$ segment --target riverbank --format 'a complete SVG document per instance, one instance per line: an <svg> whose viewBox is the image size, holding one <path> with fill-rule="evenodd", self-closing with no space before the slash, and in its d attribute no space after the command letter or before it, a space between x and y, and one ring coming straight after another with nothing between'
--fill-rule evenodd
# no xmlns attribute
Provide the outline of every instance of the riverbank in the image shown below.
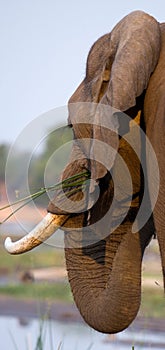
<svg viewBox="0 0 165 350"><path fill-rule="evenodd" d="M79 312L74 303L68 303L56 301L38 301L30 299L18 299L10 297L4 296L0 296L0 316L11 316L15 317L19 319L41 318L56 320L62 322L79 322L84 323L84 322ZM137 317L134 322L130 325L129 329L133 331L143 330L154 332L165 332L165 319L155 318L149 318L138 316Z"/></svg>
<svg viewBox="0 0 165 350"><path fill-rule="evenodd" d="M40 318L51 319L61 321L79 322L83 322L82 318L74 303L71 303L56 301L55 302L51 300L47 301L30 299L22 299L24 298L18 299L13 297L7 296L0 296L0 316L13 316L19 318Z"/></svg>

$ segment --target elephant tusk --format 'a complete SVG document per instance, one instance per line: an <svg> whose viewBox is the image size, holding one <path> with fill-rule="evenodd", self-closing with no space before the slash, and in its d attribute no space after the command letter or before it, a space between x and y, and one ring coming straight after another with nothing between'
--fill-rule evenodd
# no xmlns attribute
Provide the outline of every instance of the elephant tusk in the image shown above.
<svg viewBox="0 0 165 350"><path fill-rule="evenodd" d="M21 254L25 252L29 251L35 247L39 246L41 244L53 234L59 227L63 225L66 220L68 219L68 215L57 215L49 213L48 213L38 225L29 233L16 242L12 242L11 238L9 237L6 238L4 245L7 251L11 254Z"/></svg>

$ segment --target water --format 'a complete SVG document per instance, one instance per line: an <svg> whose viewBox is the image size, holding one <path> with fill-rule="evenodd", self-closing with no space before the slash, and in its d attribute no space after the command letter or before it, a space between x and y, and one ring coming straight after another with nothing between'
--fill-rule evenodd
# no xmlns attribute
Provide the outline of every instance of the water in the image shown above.
<svg viewBox="0 0 165 350"><path fill-rule="evenodd" d="M161 350L165 348L165 337L164 333L159 333L155 334L145 331L147 330L136 332L127 330L114 336L110 336L99 333L93 330L87 326L81 323L63 323L55 321L43 321L32 319L19 319L12 317L0 317L0 328L1 332L0 343L0 349L16 350L14 349L23 350L35 350L37 339L40 333L40 327L42 327L42 331L44 347L42 348L45 350L69 350L124 350L131 350L133 345L136 350L144 350L148 349Z"/></svg>

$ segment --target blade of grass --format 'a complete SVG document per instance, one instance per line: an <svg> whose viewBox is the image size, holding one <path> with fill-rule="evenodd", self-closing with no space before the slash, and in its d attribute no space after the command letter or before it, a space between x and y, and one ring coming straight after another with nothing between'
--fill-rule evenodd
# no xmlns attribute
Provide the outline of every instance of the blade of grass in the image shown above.
<svg viewBox="0 0 165 350"><path fill-rule="evenodd" d="M20 206L14 210L1 222L0 223L1 224L5 223L5 222L17 212L33 200L34 200L43 194L44 193L36 193L35 197L33 194L33 198L31 198L24 203ZM77 189L71 190L67 193L70 195L76 193L80 188L80 186L76 188ZM61 197L64 195L63 193Z"/></svg>
<svg viewBox="0 0 165 350"><path fill-rule="evenodd" d="M93 343L91 343L87 349L87 350L91 350L93 346Z"/></svg>
<svg viewBox="0 0 165 350"><path fill-rule="evenodd" d="M73 179L78 180L80 177L85 176L89 179L89 172L83 172L78 174L77 174L70 177L56 184L52 185L48 187L44 187L40 189L36 192L32 194L19 199L19 200L16 201L6 205L0 208L0 210L3 210L8 208L11 206L16 205L20 203L29 199L31 199L31 201L34 197L38 198L37 197L43 194L47 191L56 190L60 189L62 186L65 190L65 188L77 186L79 184L83 184L84 180L79 182L68 182Z"/></svg>
<svg viewBox="0 0 165 350"><path fill-rule="evenodd" d="M62 349L62 340L59 344L58 348L56 349L58 350Z"/></svg>
<svg viewBox="0 0 165 350"><path fill-rule="evenodd" d="M33 200L31 199L30 199L24 203L16 209L13 211L12 210L12 214L11 212L1 223L0 221L0 224L3 224L5 222L11 217L18 211L25 206L30 202ZM34 199L40 197L38 195L35 197L32 198Z"/></svg>
<svg viewBox="0 0 165 350"><path fill-rule="evenodd" d="M43 335L44 331L44 320L40 320L39 330L39 334L37 340L35 348L35 350L42 350L44 349L43 345L44 347L44 342L43 337L44 339L44 333Z"/></svg>
<svg viewBox="0 0 165 350"><path fill-rule="evenodd" d="M16 343L13 335L10 329L8 331L10 335L10 337L12 341L13 345L15 349L15 350L19 350Z"/></svg>
<svg viewBox="0 0 165 350"><path fill-rule="evenodd" d="M8 204L0 208L0 210L4 210L12 206L16 205L29 199L31 199L31 201L34 197L39 196L45 193L46 190L44 189L40 189L39 191L35 192L35 193L25 197L21 198L20 199L16 201L11 203L12 204Z"/></svg>
<svg viewBox="0 0 165 350"><path fill-rule="evenodd" d="M0 224L2 224L8 220L11 217L18 211L25 206L30 202L33 200L34 200L45 193L49 191L57 190L61 188L65 189L73 187L67 194L71 195L72 194L76 193L80 188L85 187L85 181L87 181L89 179L89 175L90 173L86 171L72 176L56 184L49 187L42 188L36 192L30 195L20 199L16 201L1 208L0 209L1 210L7 209L8 208L14 205L24 202L24 203L9 214ZM88 179L86 180L85 180L79 181L79 178L83 176L84 176ZM69 182L73 180L75 181L73 182Z"/></svg>

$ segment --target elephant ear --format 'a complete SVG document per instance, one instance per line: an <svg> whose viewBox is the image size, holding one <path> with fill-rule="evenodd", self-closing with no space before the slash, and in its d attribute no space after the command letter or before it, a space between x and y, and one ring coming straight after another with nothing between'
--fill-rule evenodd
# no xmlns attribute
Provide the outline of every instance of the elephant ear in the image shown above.
<svg viewBox="0 0 165 350"><path fill-rule="evenodd" d="M113 166L116 155L118 149L120 128L128 130L128 125L121 124L128 124L128 118L125 118L123 113L117 113L126 111L136 105L137 98L141 95L148 85L149 79L156 66L159 57L160 47L160 32L159 23L151 16L141 11L135 11L123 18L114 28L111 33L103 36L93 45L89 53L87 61L86 76L84 80L71 98L69 103L76 102L91 102L96 104L94 110L91 129L91 138L93 139L88 156L92 161L91 168L92 178L96 180L102 178ZM84 137L81 133L81 129L78 125L81 120L83 112L79 113L70 113L69 120L75 130L75 138ZM105 157L102 156L107 154L107 150L112 150L109 155ZM106 164L102 164L103 157L106 158ZM76 119L76 127L73 125Z"/></svg>
<svg viewBox="0 0 165 350"><path fill-rule="evenodd" d="M110 50L110 56L115 57L111 69L111 74L107 90L100 102L102 103L109 104L113 107L121 111L125 111L136 105L136 98L142 94L142 93L147 87L151 74L154 70L158 61L160 50L160 30L159 23L152 17L141 11L135 11L125 17L116 25L111 33Z"/></svg>

